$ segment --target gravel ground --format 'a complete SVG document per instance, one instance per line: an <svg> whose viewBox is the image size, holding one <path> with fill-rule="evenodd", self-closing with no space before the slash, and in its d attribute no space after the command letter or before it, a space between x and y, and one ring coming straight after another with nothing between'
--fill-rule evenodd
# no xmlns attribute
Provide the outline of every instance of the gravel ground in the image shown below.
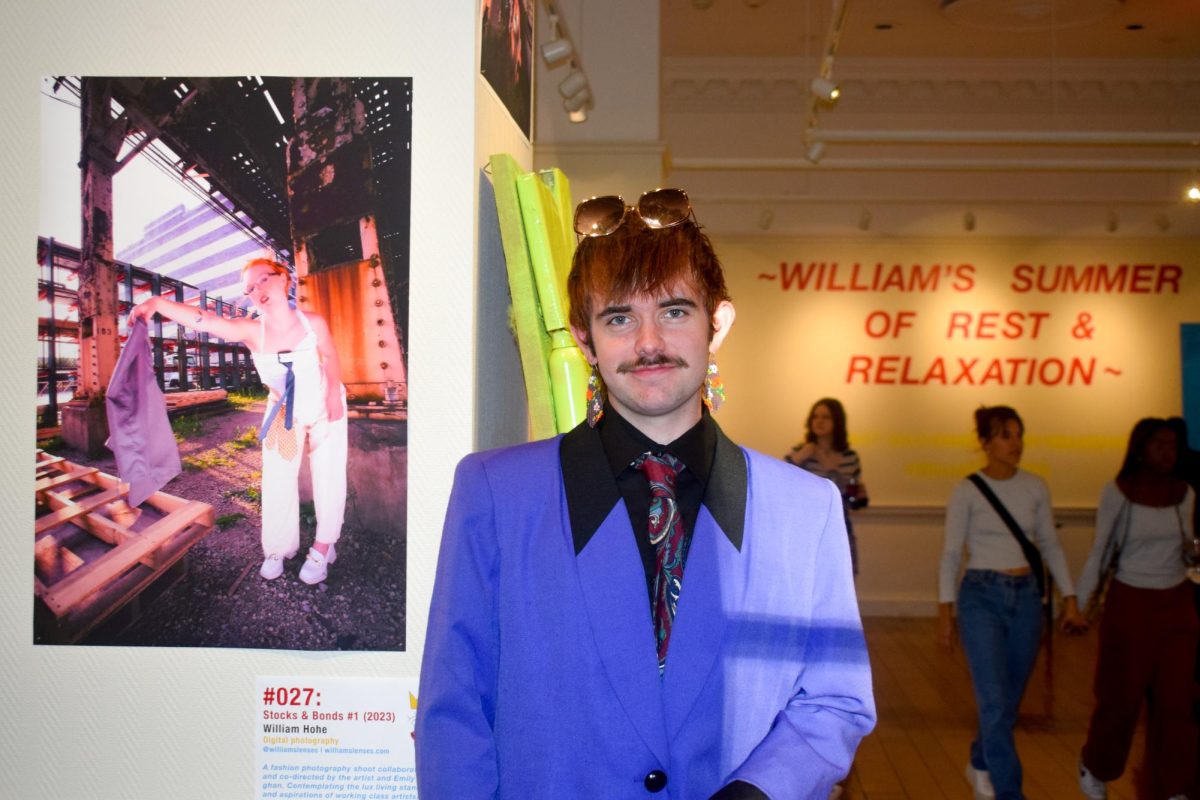
<svg viewBox="0 0 1200 800"><path fill-rule="evenodd" d="M263 580L257 572L261 563L259 490L262 458L253 433L262 417L262 403L201 418L198 431L189 431L179 447L185 470L164 488L167 493L212 504L218 524L188 552L186 574L149 602L143 602L140 614L128 627L105 626L84 642L88 644L230 647L313 650L405 650L405 533L402 520L399 530L379 531L360 529L347 522L337 546L337 559L324 582L311 587L296 577L315 532L310 505L302 508L301 553L286 563L284 575L272 581ZM116 475L115 459L110 455L91 461L68 449L58 454ZM143 595L154 594L154 586Z"/></svg>

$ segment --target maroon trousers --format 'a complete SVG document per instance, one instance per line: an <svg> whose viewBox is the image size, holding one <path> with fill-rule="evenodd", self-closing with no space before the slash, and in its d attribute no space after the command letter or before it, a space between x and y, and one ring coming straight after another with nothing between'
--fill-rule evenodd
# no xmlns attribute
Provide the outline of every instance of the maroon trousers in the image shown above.
<svg viewBox="0 0 1200 800"><path fill-rule="evenodd" d="M1148 702L1147 773L1154 799L1189 792L1196 777L1197 727L1191 713L1196 684L1194 676L1199 626L1190 582L1165 590L1136 589L1113 579L1107 596L1100 629L1100 646L1094 687L1096 702L1082 754L1083 763L1099 780L1112 781L1123 774L1144 698Z"/></svg>

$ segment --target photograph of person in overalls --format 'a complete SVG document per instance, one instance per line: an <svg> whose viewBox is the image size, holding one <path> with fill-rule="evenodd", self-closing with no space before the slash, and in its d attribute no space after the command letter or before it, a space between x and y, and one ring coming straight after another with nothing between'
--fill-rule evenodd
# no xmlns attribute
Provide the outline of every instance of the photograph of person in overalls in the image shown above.
<svg viewBox="0 0 1200 800"><path fill-rule="evenodd" d="M262 446L262 543L264 559L259 575L270 581L283 574L284 560L295 557L300 547L299 471L307 440L316 520L316 537L298 574L306 584L317 584L326 579L329 567L336 559L336 543L342 531L347 492L347 408L339 361L328 326L322 316L295 308L290 294L294 279L288 266L267 258L255 258L242 267L244 294L257 316L229 318L160 296L154 296L131 309L129 322L150 320L156 312L171 321L248 347L258 374L270 393L258 437Z"/></svg>

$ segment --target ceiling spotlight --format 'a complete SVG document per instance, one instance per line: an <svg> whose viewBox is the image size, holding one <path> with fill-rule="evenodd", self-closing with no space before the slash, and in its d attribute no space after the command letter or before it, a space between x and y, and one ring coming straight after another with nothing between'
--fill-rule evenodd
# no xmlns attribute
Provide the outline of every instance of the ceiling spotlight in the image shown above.
<svg viewBox="0 0 1200 800"><path fill-rule="evenodd" d="M825 149L825 142L821 140L811 141L807 148L805 156L810 163L815 164L821 160Z"/></svg>
<svg viewBox="0 0 1200 800"><path fill-rule="evenodd" d="M968 211L964 215L963 222L964 230L971 232L975 230L976 224L976 218L973 212Z"/></svg>
<svg viewBox="0 0 1200 800"><path fill-rule="evenodd" d="M759 229L765 231L770 229L774 221L775 215L772 209L768 208L763 208L759 214L757 222Z"/></svg>
<svg viewBox="0 0 1200 800"><path fill-rule="evenodd" d="M583 108L591 98L590 89L589 91L586 85L581 90L571 96L564 99L564 108L570 112L574 112Z"/></svg>
<svg viewBox="0 0 1200 800"><path fill-rule="evenodd" d="M581 123L587 121L587 110L585 106L578 109L568 111L568 120L573 123Z"/></svg>
<svg viewBox="0 0 1200 800"><path fill-rule="evenodd" d="M816 97L824 102L832 104L836 102L840 96L840 90L836 83L826 78L818 76L812 80L810 87L811 91Z"/></svg>
<svg viewBox="0 0 1200 800"><path fill-rule="evenodd" d="M587 88L588 83L585 75L577 69L571 71L563 81L559 84L559 92L565 98L570 98L580 93Z"/></svg>
<svg viewBox="0 0 1200 800"><path fill-rule="evenodd" d="M1117 232L1119 225L1119 219L1117 213L1112 210L1108 210L1106 217L1106 230L1109 232Z"/></svg>
<svg viewBox="0 0 1200 800"><path fill-rule="evenodd" d="M1191 202L1200 202L1200 184L1194 182L1188 186L1185 192L1186 199Z"/></svg>
<svg viewBox="0 0 1200 800"><path fill-rule="evenodd" d="M547 66L551 67L568 58L573 54L573 47L570 41L564 38L560 38L548 42L541 46L541 50L543 59Z"/></svg>
<svg viewBox="0 0 1200 800"><path fill-rule="evenodd" d="M863 209L860 214L858 225L859 229L863 231L868 231L870 228L872 220L872 216L870 211L866 209Z"/></svg>

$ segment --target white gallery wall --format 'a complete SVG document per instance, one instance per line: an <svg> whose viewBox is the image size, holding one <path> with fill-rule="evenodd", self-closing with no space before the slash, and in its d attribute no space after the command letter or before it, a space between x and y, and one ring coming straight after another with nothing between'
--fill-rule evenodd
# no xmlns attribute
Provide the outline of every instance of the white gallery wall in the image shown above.
<svg viewBox="0 0 1200 800"><path fill-rule="evenodd" d="M9 309L0 323L0 354L6 422L0 429L0 507L9 538L0 569L0 703L8 718L0 737L0 796L7 798L239 798L253 796L253 739L255 675L396 676L416 678L442 517L455 462L473 447L475 224L478 172L487 154L503 150L529 165L529 146L478 78L479 0L346 2L112 2L93 5L51 0L7 8L0 52L0 169L6 177L0 238L0 263L11 289ZM58 647L32 645L31 537L36 335L34 247L37 231L40 79L50 75L229 75L396 76L413 78L411 293L407 653L298 653L242 650Z"/></svg>
<svg viewBox="0 0 1200 800"><path fill-rule="evenodd" d="M0 361L8 423L0 427L0 507L10 539L0 566L0 703L7 723L0 735L0 798L236 798L252 796L255 675L417 676L442 517L456 461L476 445L476 378L500 379L492 365L476 363L476 212L480 171L491 153L507 152L528 168L535 156L478 73L479 0L262 3L117 0L100 7L64 0L8 9L0 50L0 166L5 179L0 249L12 293L0 326ZM33 365L36 352L34 243L37 230L39 81L46 74L403 76L413 78L413 140L407 652L362 654L186 649L33 647L29 566L32 556ZM741 319L722 356L731 400L720 421L735 439L777 455L799 440L808 403L824 393L846 398L878 508L869 509L858 524L863 562L858 588L866 612L931 613L940 529L937 503L951 481L978 461L969 434L969 409L982 402L1013 402L1030 421L1029 466L1062 481L1063 536L1075 570L1082 562L1094 493L1136 415L1178 413L1177 352L1154 327L1196 320L1198 208L1159 208L1160 182L1073 174L1057 188L1034 192L1020 177L991 171L969 187L942 173L886 175L876 182L854 173L748 175L735 192L718 186L699 160L727 156L719 136L702 143L688 134L717 130L733 141L761 135L761 156L794 139L800 122L771 105L749 105L739 116L713 110L695 75L730 74L730 65L667 64L659 81L659 4L622 0L601 4L566 0L558 4L578 41L597 99L588 124L568 124L555 88L565 73L538 66L537 167L563 167L577 197L618 191L629 198L660 183L689 187L727 265ZM1087 387L884 385L846 382L852 356L907 357L926 366L935 357L969 357L978 343L947 337L948 314L995 311L1051 312L1044 334L1020 341L1033 356L1107 358L1124 376L1101 374ZM1086 263L1179 265L1185 272L1180 293L1033 297L1011 290L1012 268L1022 263ZM839 262L976 265L971 292L799 290L794 266ZM865 332L869 314L917 310L914 326L892 340ZM1084 341L1070 333L1081 312L1093 315L1097 338ZM886 124L874 118L857 120L851 103L835 127ZM914 204L905 194L914 182L927 188L933 199ZM980 229L964 231L964 212L974 209ZM1107 231L1110 205L1119 217L1119 231ZM1195 126L1193 103L1176 126ZM992 204L970 205L980 194L994 197ZM1022 230L1041 239L1016 242Z"/></svg>

